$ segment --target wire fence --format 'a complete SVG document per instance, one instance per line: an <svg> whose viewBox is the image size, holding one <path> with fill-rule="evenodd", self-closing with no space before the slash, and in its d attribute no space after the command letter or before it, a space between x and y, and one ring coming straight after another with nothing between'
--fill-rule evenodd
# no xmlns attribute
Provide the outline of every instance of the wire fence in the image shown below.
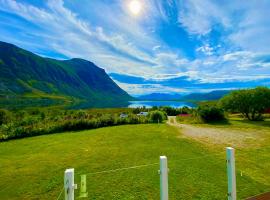
<svg viewBox="0 0 270 200"><path fill-rule="evenodd" d="M168 169L173 177L171 183L175 184L175 180L180 178L183 176L194 179L201 179L197 181L205 182L207 180L211 182L214 177L212 178L207 168L209 165L204 166L196 164L201 163L200 159L201 160L206 163L210 163L215 162L215 167L211 168L211 173L218 173L219 180L219 184L221 184L223 189L227 186L227 178L224 177L224 172L226 156L225 152L218 152L216 153L210 153L206 155L201 155L180 159L172 156L168 162L169 164ZM126 171L136 169L146 168L152 166L161 166L159 162L151 163L126 167L97 171L86 173L79 173L75 176L81 176L78 189L79 195L87 195L88 191L92 191L93 196L101 194L99 189L109 186L111 191L113 191L111 186L115 184L109 184L110 180L113 183L118 183L117 181L121 180L121 178L129 179L133 175L126 177L121 175L116 179L109 179L102 176L102 179L98 178L97 181L101 182L105 180L105 186L102 182L100 186L90 184L90 190L86 188L86 183L87 175L104 174L114 174L115 172ZM250 181L247 171L249 169L238 166L240 168L236 168L236 172L239 176L239 184L243 189L252 191L259 184L248 184L248 186L244 186ZM135 188L134 181L138 178L138 183L141 183L142 180L147 177L144 176L140 178L136 174L130 182L133 186L131 187ZM183 161L189 161L191 160L199 160L191 163L194 164L187 168L183 168L180 166L181 164L186 165L189 163ZM64 189L63 187L57 199L61 199ZM153 170L151 168L147 169L147 173ZM224 168L220 167L224 160ZM230 162L229 163L227 159L227 168ZM132 174L137 173L137 171L130 173ZM253 193L260 193L257 190ZM91 178L91 182L96 180ZM117 191L119 185L116 184ZM154 177L152 172L151 178ZM125 181L125 184L129 182L130 181ZM118 192L117 195L121 194L121 192ZM199 165L200 166L200 170L198 170ZM220 192L219 197L222 196ZM142 174L146 174L143 171ZM231 176L235 176L232 173ZM158 181L156 180L151 183ZM98 190L95 192L96 188ZM211 159L204 159L209 158Z"/></svg>
<svg viewBox="0 0 270 200"><path fill-rule="evenodd" d="M149 182L149 179L156 180L153 182L158 182L158 176L160 169L160 162L153 162L155 163L150 163L125 167L105 170L81 173L76 174L78 185L78 190L75 191L76 195L77 196L86 195L87 191L92 191L92 195L99 195L92 190L98 190L98 187L102 188L107 187L109 186L108 181L114 183L115 183L122 180L119 180L119 176L118 178L112 178L114 179L102 177L102 179L98 178L99 181L97 182L95 187L93 187L90 183L90 187L89 189L86 182L91 181L96 180L91 178L92 179L87 178L89 174L90 175L94 175L113 174L119 172L133 170L138 169L147 168L148 174L149 176L142 178L140 178L140 175L135 172L129 173L129 176L125 178L125 184L128 184L132 182L132 186L134 189L134 181L138 179L138 183L142 183L140 182L146 177ZM169 163L169 169L171 174L172 172L182 170L182 168L177 167L179 162L181 162L193 160L199 160L207 158L215 158L221 159L219 160L225 159L225 154L224 152L221 152L217 153L213 153L205 155L201 155L179 159L173 157L168 161ZM156 166L156 170L149 169L148 167L152 167L150 166ZM103 183L97 183L101 181L103 181ZM112 188L110 185L110 189L112 192ZM156 179L154 175L154 174L156 173ZM177 176L180 174L173 174ZM145 174L145 171L141 173ZM170 170L170 166L172 167ZM139 184L138 187L140 187ZM133 179L132 181L130 180Z"/></svg>
<svg viewBox="0 0 270 200"><path fill-rule="evenodd" d="M149 163L151 164L147 164L134 166L122 168L114 169L101 171L83 174L79 174L82 175L90 175L99 174L108 173L120 171L126 170L133 169L141 168L155 165L157 165L160 163Z"/></svg>
<svg viewBox="0 0 270 200"><path fill-rule="evenodd" d="M64 188L63 186L57 198L57 200L59 200L61 197L63 193L64 189Z"/></svg>
<svg viewBox="0 0 270 200"><path fill-rule="evenodd" d="M81 175L90 175L99 174L115 172L120 171L134 169L142 168L152 166L161 164L158 162L154 163L152 163L140 165L133 166L121 168L106 170L94 172L84 173L78 174ZM220 153L205 155L201 156L197 156L189 158L183 159L171 160L168 162L178 162L201 159L204 158L218 156L225 155L224 152L220 152Z"/></svg>

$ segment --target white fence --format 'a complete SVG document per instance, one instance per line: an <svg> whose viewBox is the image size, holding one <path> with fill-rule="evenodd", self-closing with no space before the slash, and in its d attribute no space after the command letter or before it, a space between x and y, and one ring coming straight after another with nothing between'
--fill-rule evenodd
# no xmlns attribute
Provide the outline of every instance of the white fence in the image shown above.
<svg viewBox="0 0 270 200"><path fill-rule="evenodd" d="M153 164L134 166L130 167L103 171L92 173L89 174L94 174L112 172L131 169L144 167L152 165L156 165L159 164L160 166L160 170L158 171L160 175L160 199L163 200L168 200L169 198L168 183L168 173L169 171L167 161L167 157L165 156L160 156L160 163L151 163ZM228 147L226 149L227 172L228 180L228 200L236 200L236 185L235 162L235 152L234 148ZM61 196L64 190L64 194L65 200L74 200L74 190L77 189L77 184L74 183L74 169L67 169L64 174L64 187L57 199L58 200ZM86 187L86 175L81 175L80 192L80 197L87 197L88 195Z"/></svg>

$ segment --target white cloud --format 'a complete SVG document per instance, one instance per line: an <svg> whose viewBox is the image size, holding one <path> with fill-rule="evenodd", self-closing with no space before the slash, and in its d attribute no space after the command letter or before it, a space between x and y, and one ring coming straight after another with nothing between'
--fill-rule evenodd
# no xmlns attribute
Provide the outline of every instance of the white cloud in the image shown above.
<svg viewBox="0 0 270 200"><path fill-rule="evenodd" d="M120 34L106 31L103 27L98 26L96 27L85 21L79 18L77 14L66 8L62 0L49 0L47 4L47 8L38 8L26 3L22 3L11 0L0 0L1 10L12 13L24 18L34 24L38 26L42 27L42 31L37 30L33 32L29 33L43 39L47 49L52 49L69 57L79 57L91 60L100 66L111 72L128 73L132 73L135 75L150 76L153 74L160 74L167 70L163 68L171 68L178 67L182 62L178 55L169 53L153 54L151 46L155 46L154 50L160 48L160 44L156 44L154 39L148 36L137 24L131 23L127 16L123 16L116 22L115 18L106 13L102 12L111 22L121 30L125 30L129 28L129 32L124 32ZM135 27L136 39L132 35L133 28ZM24 27L23 32L28 33L27 27ZM136 43L136 40L142 41ZM163 72L159 71L161 67ZM105 4L105 10L107 9Z"/></svg>
<svg viewBox="0 0 270 200"><path fill-rule="evenodd" d="M181 3L179 7L179 23L184 27L192 34L196 34L203 35L207 34L212 30L213 26L217 24L221 24L226 27L230 26L230 20L227 16L223 9L213 2L214 1L206 0L201 1L195 0L181 0Z"/></svg>
<svg viewBox="0 0 270 200"><path fill-rule="evenodd" d="M157 45L153 47L152 50L155 51L156 51L162 47L159 45Z"/></svg>
<svg viewBox="0 0 270 200"><path fill-rule="evenodd" d="M243 50L259 52L270 52L270 39L269 35L270 29L270 20L269 16L270 1L266 0L259 1L253 0L243 2L240 0L230 0L225 3L222 1L214 1L206 0L202 1L192 0L180 0L181 3L179 7L179 23L192 35L206 35L217 27L222 27L224 36L223 37L226 41L226 42L235 47L239 47Z"/></svg>
<svg viewBox="0 0 270 200"><path fill-rule="evenodd" d="M263 78L270 75L270 64L261 58L270 57L270 20L268 16L270 1L263 0L259 1L251 0L244 3L238 0L231 0L224 4L217 1L205 0L201 1L193 0L181 0L177 1L171 0L165 2L150 0L145 2L144 17L134 19L124 7L123 1L117 1L116 5L105 4L100 1L88 1L89 6L95 4L96 8L91 11L89 19L84 18L74 10L68 9L67 5L61 0L49 0L45 7L37 7L21 1L7 0L0 0L0 10L22 17L39 28L34 30L26 26L15 27L23 32L24 38L19 40L16 35L12 38L5 36L10 41L30 50L39 49L52 51L63 54L68 57L79 57L90 60L106 70L106 71L139 76L149 79L163 80L187 75L190 79L200 80L204 83L209 82L222 82L237 80L251 80ZM190 35L195 36L201 41L200 46L194 50L198 55L193 60L186 58L176 48L171 48L153 31L160 22L169 22L174 9L178 9L178 19L180 24ZM223 47L217 44L213 45L207 35L218 26L222 28L223 34L222 38L229 48L218 54L216 50ZM165 88L157 84L152 87L147 85L143 86L122 85L128 92L159 91L165 90L172 91L180 89ZM37 37L42 44L36 44L32 41ZM112 5L118 12L112 13ZM26 39L31 36L31 43ZM10 26L17 26L13 22ZM0 35L0 39L5 37Z"/></svg>
<svg viewBox="0 0 270 200"><path fill-rule="evenodd" d="M215 49L208 44L206 44L206 45L199 47L195 50L198 52L200 52L205 53L203 54L210 56L208 55L212 55L215 53L213 52L214 50Z"/></svg>
<svg viewBox="0 0 270 200"><path fill-rule="evenodd" d="M63 1L59 0L52 0L48 1L48 9L43 9L35 7L31 5L10 0L0 0L1 9L7 12L16 14L35 24L46 30L41 32L36 31L36 35L43 38L46 42L47 47L55 49L58 52L70 57L82 57L95 62L102 67L106 68L110 67L113 71L118 71L119 63L110 62L110 60L98 59L104 55L108 55L112 56L116 59L124 60L127 64L132 62L133 64L130 68L134 65L140 65L145 68L145 72L151 65L152 57L140 50L128 40L125 36L118 34L106 34L102 27L93 27L88 23L78 18L76 14L64 7ZM144 37L144 42L147 42L145 35ZM24 32L27 32L27 28L25 28ZM147 41L151 43L151 39Z"/></svg>

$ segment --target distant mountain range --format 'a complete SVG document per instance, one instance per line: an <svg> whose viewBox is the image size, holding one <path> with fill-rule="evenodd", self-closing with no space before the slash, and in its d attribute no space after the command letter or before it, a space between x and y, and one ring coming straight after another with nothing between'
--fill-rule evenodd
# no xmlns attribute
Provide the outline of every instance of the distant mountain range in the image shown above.
<svg viewBox="0 0 270 200"><path fill-rule="evenodd" d="M161 93L151 93L153 94L142 95L138 97L137 98L137 99L142 100L161 101L164 101L177 100L182 98L183 96L179 94L175 94Z"/></svg>
<svg viewBox="0 0 270 200"><path fill-rule="evenodd" d="M93 63L83 59L59 60L44 58L5 42L0 42L0 99L11 98L32 99L51 99L67 101L83 101L88 102L88 105L98 107L115 106L133 99L133 98L123 90L108 76L104 70L98 67Z"/></svg>
<svg viewBox="0 0 270 200"><path fill-rule="evenodd" d="M221 98L225 95L231 92L231 90L216 90L206 93L193 93L186 95L181 99L186 100L192 100L196 101L211 100L217 100Z"/></svg>
<svg viewBox="0 0 270 200"><path fill-rule="evenodd" d="M213 100L217 100L221 98L230 92L230 90L217 90L206 93L193 93L185 95L177 94L158 93L154 93L137 97L137 99L142 100L162 101L175 100L190 101L194 101Z"/></svg>

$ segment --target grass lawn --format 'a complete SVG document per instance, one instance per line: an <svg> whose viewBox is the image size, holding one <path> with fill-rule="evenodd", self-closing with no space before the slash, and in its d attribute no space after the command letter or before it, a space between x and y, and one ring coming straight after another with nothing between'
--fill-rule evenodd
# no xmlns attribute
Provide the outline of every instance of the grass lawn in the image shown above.
<svg viewBox="0 0 270 200"><path fill-rule="evenodd" d="M209 128L213 128L219 130L227 131L236 132L240 135L244 133L244 134L248 135L243 139L246 141L238 141L245 145L236 145L237 158L236 162L238 170L243 173L241 175L246 175L250 177L254 180L258 182L263 184L268 185L268 191L270 191L270 175L269 171L270 167L270 120L269 118L264 121L254 121L244 120L238 117L230 117L229 123L213 124L197 124L196 127ZM215 149L216 148L222 149L222 145L215 145Z"/></svg>
<svg viewBox="0 0 270 200"><path fill-rule="evenodd" d="M57 199L63 185L63 176L65 168L75 168L75 181L79 186L80 174L92 173L100 171L159 162L159 156L164 155L168 156L169 174L169 193L170 199L226 199L227 189L225 150L220 150L220 146L216 148L208 148L208 146L185 137L179 137L180 133L176 128L163 124L148 124L144 125L130 125L102 128L94 130L48 135L10 141L0 143L0 199ZM159 164L146 167L101 174L87 174L87 189L90 199L159 199L159 176L157 172ZM237 163L242 169L246 167L250 171L240 176L241 170L237 170L237 183L239 199L270 190L269 165L270 148L262 145L262 149L244 150L245 160L236 157ZM76 190L76 197L79 197L79 190ZM258 174L258 166L263 174ZM251 162L255 168L249 166ZM268 168L264 163L268 162Z"/></svg>

